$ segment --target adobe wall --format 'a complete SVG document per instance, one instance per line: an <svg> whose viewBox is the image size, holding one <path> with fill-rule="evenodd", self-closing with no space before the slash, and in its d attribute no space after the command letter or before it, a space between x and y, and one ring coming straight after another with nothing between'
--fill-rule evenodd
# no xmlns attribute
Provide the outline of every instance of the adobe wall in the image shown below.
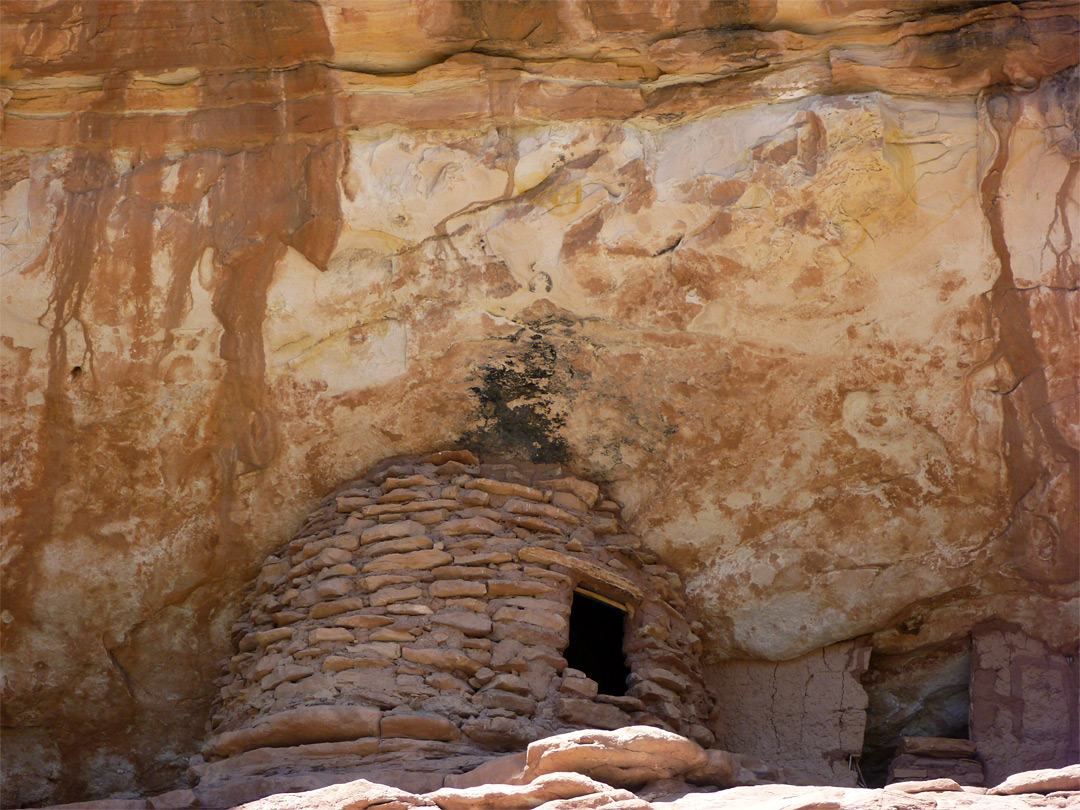
<svg viewBox="0 0 1080 810"><path fill-rule="evenodd" d="M1056 651L1022 631L1018 626L1002 622L989 622L977 626L972 632L973 650L970 696L970 734L985 769L986 784L995 785L1011 774L1033 769L1059 767L1080 762L1080 724L1078 718L1078 667L1075 648L1070 655Z"/></svg>
<svg viewBox="0 0 1080 810"><path fill-rule="evenodd" d="M859 680L869 664L870 647L861 641L842 642L791 661L778 662L727 660L706 667L706 680L710 694L716 698L710 725L720 748L757 757L779 769L782 780L797 784L856 786L859 774L848 763L861 755L866 719L867 695Z"/></svg>

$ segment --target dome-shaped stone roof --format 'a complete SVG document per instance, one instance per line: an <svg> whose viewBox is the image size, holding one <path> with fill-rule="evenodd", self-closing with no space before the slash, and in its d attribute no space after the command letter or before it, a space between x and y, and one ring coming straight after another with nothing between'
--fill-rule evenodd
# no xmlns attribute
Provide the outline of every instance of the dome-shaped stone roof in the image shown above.
<svg viewBox="0 0 1080 810"><path fill-rule="evenodd" d="M205 759L235 757L253 749L349 741L356 752L374 754L389 740L414 739L453 746L455 751L516 749L535 739L571 729L648 724L670 729L709 745L713 738L703 725L707 709L700 668L700 626L689 614L679 577L622 525L618 505L601 497L600 488L557 465L478 459L466 450L387 460L327 497L303 523L290 542L266 560L249 594L247 615L234 627L238 651L227 663Z"/></svg>

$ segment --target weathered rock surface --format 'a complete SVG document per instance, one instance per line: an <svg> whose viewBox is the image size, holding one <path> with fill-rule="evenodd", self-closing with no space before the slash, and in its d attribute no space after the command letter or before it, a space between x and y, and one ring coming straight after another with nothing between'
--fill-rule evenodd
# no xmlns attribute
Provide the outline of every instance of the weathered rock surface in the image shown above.
<svg viewBox="0 0 1080 810"><path fill-rule="evenodd" d="M203 732L242 586L320 496L383 456L454 445L573 464L610 489L635 532L681 572L708 627L705 651L715 659L784 661L866 634L876 653L906 656L964 637L984 619L1012 621L1057 654L1076 656L1078 479L1076 3L1056 1L965 6L937 2L521 3L408 0L381 3L7 2L0 59L2 282L4 804L29 804L175 787Z"/></svg>
<svg viewBox="0 0 1080 810"><path fill-rule="evenodd" d="M798 810L1023 810L1030 808L1070 808L1080 806L1080 781L1075 768L1020 773L991 791L964 788L947 780L912 783L883 790L785 785L760 785L702 792L683 782L660 779L637 795L571 771L542 774L524 785L489 784L466 788L443 788L422 795L362 779L311 790L276 794L238 805L207 805L191 790L175 791L148 799L111 804L92 802L54 807L50 810L184 810L214 806L226 810L324 810L408 810L425 806L445 810L570 810L590 808L597 810Z"/></svg>

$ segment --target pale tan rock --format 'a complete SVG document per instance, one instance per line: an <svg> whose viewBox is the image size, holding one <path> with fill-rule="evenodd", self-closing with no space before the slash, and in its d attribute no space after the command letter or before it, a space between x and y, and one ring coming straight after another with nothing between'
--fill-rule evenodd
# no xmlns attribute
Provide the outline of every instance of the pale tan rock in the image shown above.
<svg viewBox="0 0 1080 810"><path fill-rule="evenodd" d="M522 580L492 580L487 583L488 595L492 598L523 596L546 596L555 593L554 589L542 582L526 579Z"/></svg>
<svg viewBox="0 0 1080 810"><path fill-rule="evenodd" d="M349 628L354 629L366 629L379 628L393 621L384 616L362 615L356 615L337 618L330 622L332 626ZM380 632L376 629L376 633Z"/></svg>
<svg viewBox="0 0 1080 810"><path fill-rule="evenodd" d="M504 508L508 513L516 515L527 515L541 517L553 520L558 520L576 527L581 521L577 516L555 505L548 503L538 503L534 501L523 500L515 498L507 503Z"/></svg>
<svg viewBox="0 0 1080 810"><path fill-rule="evenodd" d="M906 736L901 738L900 743L896 750L896 754L910 754L920 756L970 758L976 753L976 744L970 740L950 738L924 737L914 737Z"/></svg>
<svg viewBox="0 0 1080 810"><path fill-rule="evenodd" d="M380 734L384 737L406 737L415 739L451 741L458 738L460 734L456 726L446 718L428 714L396 714L383 716L380 723Z"/></svg>
<svg viewBox="0 0 1080 810"><path fill-rule="evenodd" d="M571 771L584 774L614 786L634 787L647 782L682 774L708 765L709 759L705 751L695 743L671 732L644 726L630 726L616 731L580 731L556 736L530 745L527 751L524 778L530 779L542 774L558 771Z"/></svg>
<svg viewBox="0 0 1080 810"><path fill-rule="evenodd" d="M354 639L352 632L345 628L337 627L320 627L310 631L308 635L308 640L313 643L351 643Z"/></svg>
<svg viewBox="0 0 1080 810"><path fill-rule="evenodd" d="M341 577L324 580L316 583L314 587L315 596L320 600L328 600L343 596L349 593L353 590L353 584L352 579Z"/></svg>
<svg viewBox="0 0 1080 810"><path fill-rule="evenodd" d="M312 619L321 619L347 612L360 609L366 606L365 599L358 597L349 597L330 601L322 601L312 606L308 612L308 616Z"/></svg>
<svg viewBox="0 0 1080 810"><path fill-rule="evenodd" d="M446 778L445 783L446 788L467 788L498 784L517 784L524 770L526 753L521 752L493 758L466 773L451 775Z"/></svg>
<svg viewBox="0 0 1080 810"><path fill-rule="evenodd" d="M380 496L377 500L377 504L396 504L426 500L431 497L426 491L411 489L397 489Z"/></svg>
<svg viewBox="0 0 1080 810"><path fill-rule="evenodd" d="M908 793L963 791L963 787L954 780L949 778L938 778L919 781L895 782L885 786L885 791Z"/></svg>
<svg viewBox="0 0 1080 810"><path fill-rule="evenodd" d="M425 535L416 537L405 537L374 543L366 547L363 555L368 558L391 553L399 553L432 548L435 542Z"/></svg>
<svg viewBox="0 0 1080 810"><path fill-rule="evenodd" d="M438 667L449 671L460 670L471 675L477 671L481 665L461 652L450 649L429 649L403 648L402 657L407 660L416 663Z"/></svg>
<svg viewBox="0 0 1080 810"><path fill-rule="evenodd" d="M399 554L388 554L363 565L361 569L363 573L370 573L403 569L424 570L444 565L450 562L454 559L451 554L437 549L429 549Z"/></svg>
<svg viewBox="0 0 1080 810"><path fill-rule="evenodd" d="M466 489L479 490L494 495L512 496L542 503L548 501L549 497L539 490L528 486L485 478L475 478L464 485Z"/></svg>
<svg viewBox="0 0 1080 810"><path fill-rule="evenodd" d="M384 588L369 594L368 599L372 606L383 606L397 602L414 600L419 598L423 595L423 591L417 586L395 587Z"/></svg>
<svg viewBox="0 0 1080 810"><path fill-rule="evenodd" d="M385 609L388 613L395 615L408 616L427 616L433 614L433 609L425 604L395 603L387 606Z"/></svg>
<svg viewBox="0 0 1080 810"><path fill-rule="evenodd" d="M1058 791L1067 791L1080 792L1080 765L1071 765L1063 768L1028 771L1011 775L1002 782L988 790L988 794L998 796L1031 793L1048 793Z"/></svg>
<svg viewBox="0 0 1080 810"><path fill-rule="evenodd" d="M497 622L507 621L512 622L522 622L544 628L558 634L566 633L568 626L567 620L561 615L537 610L508 606L497 609L493 615L493 619Z"/></svg>
<svg viewBox="0 0 1080 810"><path fill-rule="evenodd" d="M532 808L553 800L595 794L614 794L610 786L575 773L547 773L539 776L526 785L487 785L469 788L445 788L428 795L443 810L512 810L523 807Z"/></svg>
<svg viewBox="0 0 1080 810"><path fill-rule="evenodd" d="M287 711L261 718L256 724L248 728L222 733L210 739L203 748L203 755L207 757L227 756L260 747L337 741L377 735L381 713L374 709L356 706L312 706Z"/></svg>
<svg viewBox="0 0 1080 810"><path fill-rule="evenodd" d="M454 563L458 566L488 566L501 565L509 562L514 558L508 552L479 552L472 554L454 554Z"/></svg>
<svg viewBox="0 0 1080 810"><path fill-rule="evenodd" d="M397 489L404 488L437 486L438 482L423 475L417 474L402 478L389 477L383 481L381 487L384 493L387 493Z"/></svg>
<svg viewBox="0 0 1080 810"><path fill-rule="evenodd" d="M414 514L432 510L453 509L459 505L457 501L450 499L431 499L416 503L393 504L369 506L364 509L365 516L377 517L389 514Z"/></svg>
<svg viewBox="0 0 1080 810"><path fill-rule="evenodd" d="M486 517L475 517L450 520L444 522L437 528L440 533L447 536L457 536L474 534L485 535L494 535L499 534L501 530L498 524Z"/></svg>
<svg viewBox="0 0 1080 810"><path fill-rule="evenodd" d="M327 548L322 551L312 560L311 565L312 570L317 570L350 562L352 558L351 552L347 550L338 548Z"/></svg>
<svg viewBox="0 0 1080 810"><path fill-rule="evenodd" d="M431 596L439 598L462 597L482 597L487 594L488 586L482 582L466 580L441 580L430 584L429 589Z"/></svg>
<svg viewBox="0 0 1080 810"><path fill-rule="evenodd" d="M326 657L322 664L322 671L332 673L342 672L347 670L372 668L385 669L393 666L392 660L385 657L341 656L331 656Z"/></svg>
<svg viewBox="0 0 1080 810"><path fill-rule="evenodd" d="M564 510L569 510L584 511L588 509L588 505L577 496L569 492L555 492L552 496L551 504L554 506Z"/></svg>
<svg viewBox="0 0 1080 810"><path fill-rule="evenodd" d="M541 547L526 547L519 551L518 556L523 562L538 563L549 565L559 565L574 571L596 586L612 589L617 594L635 601L640 601L644 594L640 587L627 579L582 557L577 557Z"/></svg>
<svg viewBox="0 0 1080 810"><path fill-rule="evenodd" d="M438 466L451 462L455 462L472 467L478 465L479 461L473 453L467 450L456 449L452 450L440 451L427 456L423 459L424 463L429 463Z"/></svg>
<svg viewBox="0 0 1080 810"><path fill-rule="evenodd" d="M470 636L485 636L491 631L492 620L486 616L474 612L445 610L433 614L431 620L435 624L442 625L455 628Z"/></svg>
<svg viewBox="0 0 1080 810"><path fill-rule="evenodd" d="M594 506L599 498L600 491L598 486L591 482L577 478L568 476L566 477L541 481L541 486L546 487L559 492L571 494L582 501L589 508Z"/></svg>
<svg viewBox="0 0 1080 810"><path fill-rule="evenodd" d="M425 530L423 525L415 522L406 520L397 523L383 524L364 530L360 537L361 546L380 541L410 536L422 536Z"/></svg>
<svg viewBox="0 0 1080 810"><path fill-rule="evenodd" d="M436 807L434 803L413 793L386 785L361 779L341 784L336 784L299 793L281 793L236 806L232 810L367 810L371 808L381 807L387 810L406 810L413 807Z"/></svg>
<svg viewBox="0 0 1080 810"><path fill-rule="evenodd" d="M410 642L414 639L414 634L405 629L401 629L390 627L383 627L372 632L369 637L371 641Z"/></svg>

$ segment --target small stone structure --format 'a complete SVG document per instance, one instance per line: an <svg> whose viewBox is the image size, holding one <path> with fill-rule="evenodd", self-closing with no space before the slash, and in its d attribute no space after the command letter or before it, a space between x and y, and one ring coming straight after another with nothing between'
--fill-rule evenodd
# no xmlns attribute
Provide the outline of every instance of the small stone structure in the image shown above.
<svg viewBox="0 0 1080 810"><path fill-rule="evenodd" d="M888 770L888 783L931 780L949 778L961 785L982 786L984 782L983 766L976 758L976 746L971 740L934 737L903 737Z"/></svg>
<svg viewBox="0 0 1080 810"><path fill-rule="evenodd" d="M677 732L709 747L713 742L700 664L700 625L689 615L679 577L622 527L618 505L602 498L599 488L556 465L480 460L468 451L456 450L387 460L332 494L311 513L290 542L265 562L249 594L247 615L233 628L238 653L227 661L202 769L213 768L216 760L241 756L254 763L256 750L294 746L298 752L376 759L395 752L393 768L421 770L420 760L439 758L444 769L475 768L477 753L523 748L530 741L571 729L651 725ZM597 661L595 652L624 660ZM616 685L604 695L597 681Z"/></svg>
<svg viewBox="0 0 1080 810"><path fill-rule="evenodd" d="M989 621L976 626L972 632L973 651L970 692L970 735L978 750L978 756L984 766L987 785L994 785L1012 774L1036 768L1056 768L1080 762L1080 706L1076 697L1080 691L1080 667L1075 646L1067 652L1052 649L1014 624L1001 621Z"/></svg>

